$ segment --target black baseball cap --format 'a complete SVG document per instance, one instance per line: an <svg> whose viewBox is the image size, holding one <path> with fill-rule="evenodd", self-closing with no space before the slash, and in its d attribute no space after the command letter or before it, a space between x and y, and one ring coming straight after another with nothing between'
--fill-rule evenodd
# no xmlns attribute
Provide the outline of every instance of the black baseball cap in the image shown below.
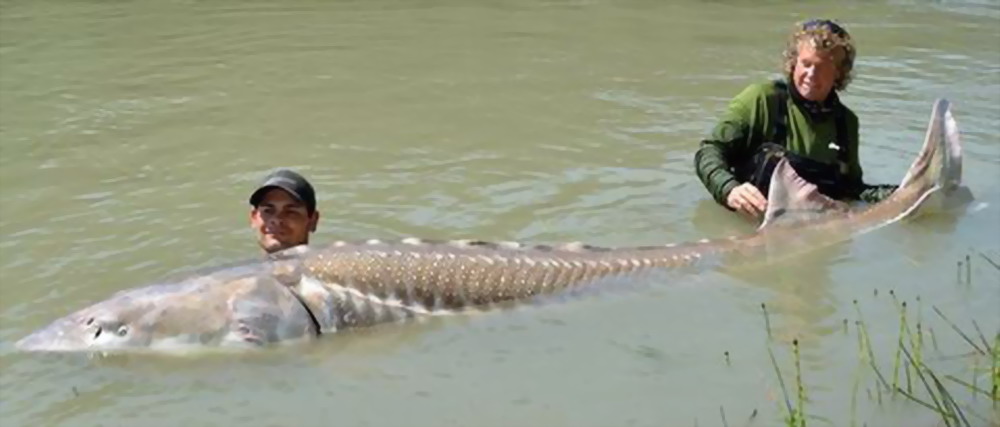
<svg viewBox="0 0 1000 427"><path fill-rule="evenodd" d="M266 192L273 188L279 188L287 192L300 201L306 204L307 210L311 212L315 211L316 206L316 202L314 190L310 183L303 177L299 174L289 169L282 168L274 171L266 176L259 186L250 197L249 202L254 207L258 206Z"/></svg>

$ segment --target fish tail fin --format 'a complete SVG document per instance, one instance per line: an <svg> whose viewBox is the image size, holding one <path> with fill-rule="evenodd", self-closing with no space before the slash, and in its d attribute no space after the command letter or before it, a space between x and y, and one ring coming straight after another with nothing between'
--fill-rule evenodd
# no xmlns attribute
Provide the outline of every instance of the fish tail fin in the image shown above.
<svg viewBox="0 0 1000 427"><path fill-rule="evenodd" d="M954 192L960 187L962 171L962 156L959 131L948 101L940 98L934 104L923 147L907 172L896 192L902 194L919 194L918 200L903 216L909 216L918 209L938 209L944 206L946 197Z"/></svg>

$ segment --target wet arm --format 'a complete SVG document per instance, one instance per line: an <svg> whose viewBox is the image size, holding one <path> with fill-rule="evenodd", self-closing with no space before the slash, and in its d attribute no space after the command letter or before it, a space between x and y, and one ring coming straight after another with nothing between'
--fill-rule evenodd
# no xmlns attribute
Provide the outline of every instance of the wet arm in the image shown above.
<svg viewBox="0 0 1000 427"><path fill-rule="evenodd" d="M740 184L733 172L733 166L730 162L736 155L742 145L746 144L750 127L749 112L738 96L730 105L722 119L717 123L709 137L702 141L694 159L695 169L699 178L716 202L727 207L726 199L731 190Z"/></svg>
<svg viewBox="0 0 1000 427"><path fill-rule="evenodd" d="M703 140L695 156L695 169L699 178L716 202L726 207L726 198L730 191L740 184L731 170L724 153L725 148L723 144L717 141Z"/></svg>

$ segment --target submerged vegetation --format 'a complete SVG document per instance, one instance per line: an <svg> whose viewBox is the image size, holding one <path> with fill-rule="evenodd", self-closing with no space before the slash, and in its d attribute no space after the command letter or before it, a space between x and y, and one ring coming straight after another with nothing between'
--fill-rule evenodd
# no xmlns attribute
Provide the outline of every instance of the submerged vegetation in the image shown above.
<svg viewBox="0 0 1000 427"><path fill-rule="evenodd" d="M850 393L849 426L869 426L858 418L859 397L864 396L873 404L882 407L892 402L912 405L927 411L928 416L937 419L936 425L960 427L985 425L1000 426L1000 329L989 340L975 320L961 326L955 323L937 306L931 305L936 326L947 326L956 342L960 337L962 345L943 348L938 347L939 337L923 318L924 307L920 297L915 298L915 309L890 290L889 295L899 320L895 338L895 346L891 354L877 354L872 342L870 326L865 320L857 299L853 301L855 317L853 323L857 346L857 363ZM809 401L808 372L803 373L799 338L793 339L788 346L791 353L794 372L794 383L788 383L772 347L775 340L771 330L771 318L765 304L761 304L768 353L781 398L778 404L782 425L789 427L805 427L809 425L842 425L809 411L806 405ZM958 265L958 285L970 286L972 282L971 256L966 256ZM999 273L1000 266L985 255L979 254ZM850 334L849 321L846 317L843 321L843 332ZM757 413L756 409L744 425L752 425ZM723 408L723 425L729 425L725 419ZM872 294L877 298L879 293L876 289ZM725 356L729 364L729 352ZM961 368L955 369L956 361Z"/></svg>
<svg viewBox="0 0 1000 427"><path fill-rule="evenodd" d="M978 343L951 321L936 307L931 307L970 347L957 354L945 355L940 359L960 358L972 365L967 380L951 374L942 374L927 362L923 334L932 334L929 329L925 332L919 316L912 327L907 321L906 302L897 304L900 319L899 334L890 372L884 373L880 367L868 333L868 328L858 308L858 318L855 323L858 340L858 354L859 368L856 372L851 395L851 426L859 425L856 414L858 390L861 385L862 368L867 368L876 375L873 385L867 388L869 398L881 406L886 398L902 398L934 412L944 426L997 425L998 388L1000 384L1000 331L995 333L991 344L973 321L973 326L979 337ZM793 406L781 375L781 370L769 345L768 350L785 401L783 423L789 427L806 427L808 417L805 409L806 389L802 375L798 339L791 343L795 373L795 405ZM971 405L956 398L956 388L962 389L968 395L992 400L992 414L977 413ZM979 386L982 377L987 377L989 391Z"/></svg>

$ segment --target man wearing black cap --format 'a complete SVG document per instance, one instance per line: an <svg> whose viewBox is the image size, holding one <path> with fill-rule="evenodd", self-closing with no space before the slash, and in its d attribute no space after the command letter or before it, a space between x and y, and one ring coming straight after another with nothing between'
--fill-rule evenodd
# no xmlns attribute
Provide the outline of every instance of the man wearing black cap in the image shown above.
<svg viewBox="0 0 1000 427"><path fill-rule="evenodd" d="M249 202L252 207L250 214L250 224L257 234L260 247L269 254L299 245L308 244L309 234L315 231L320 215L316 208L316 203L314 189L308 181L297 173L288 169L278 169L268 175L250 197Z"/></svg>

